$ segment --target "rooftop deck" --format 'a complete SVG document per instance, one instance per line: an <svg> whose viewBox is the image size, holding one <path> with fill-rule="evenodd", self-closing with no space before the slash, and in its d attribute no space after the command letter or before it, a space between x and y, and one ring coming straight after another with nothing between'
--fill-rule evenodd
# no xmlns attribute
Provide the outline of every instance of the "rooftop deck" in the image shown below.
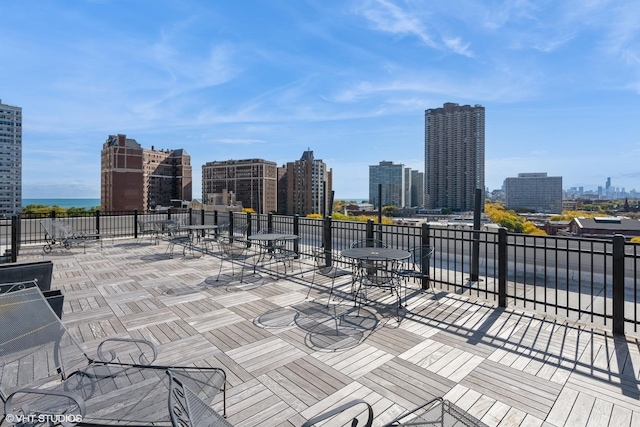
<svg viewBox="0 0 640 427"><path fill-rule="evenodd" d="M229 421L237 426L299 426L309 418L354 398L363 398L373 406L377 426L435 396L443 396L489 425L510 426L640 426L640 337L614 337L608 331L552 317L500 308L462 295L410 289L407 309L397 321L395 308L385 304L386 294L372 295L379 303L356 310L350 297L350 277L344 277L335 298L327 308L328 288L317 285L306 299L313 272L311 259L302 259L302 272L294 262L294 274L278 279L259 270L255 276L249 269L244 284L231 275L230 263L224 260L222 277L216 281L220 260L216 256L186 257L165 255L166 243L154 245L147 241L119 240L96 247L59 249L45 256L40 247L22 247L19 261L50 259L54 261L53 289L62 289L65 296L63 320L74 336L92 351L103 338L111 336L143 337L157 343L160 351L159 363L193 363L224 367L228 374L227 411Z"/></svg>

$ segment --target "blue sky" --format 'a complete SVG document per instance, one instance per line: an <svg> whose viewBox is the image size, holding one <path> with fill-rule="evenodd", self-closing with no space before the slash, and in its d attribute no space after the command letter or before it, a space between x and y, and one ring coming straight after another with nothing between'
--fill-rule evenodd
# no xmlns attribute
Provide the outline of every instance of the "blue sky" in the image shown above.
<svg viewBox="0 0 640 427"><path fill-rule="evenodd" d="M393 1L191 0L21 0L0 0L0 98L3 103L23 107L23 197L100 197L100 151L109 134L123 133L148 148L185 148L192 158L195 197L201 197L201 164L216 160L262 158L282 164L298 159L308 147L333 170L336 198L368 197L368 166L386 160L424 171L424 110L452 102L486 107L486 185L491 189L501 188L504 179L522 172L546 172L551 176L563 176L563 187L581 186L594 190L611 176L612 186L640 190L640 1L583 0Z"/></svg>

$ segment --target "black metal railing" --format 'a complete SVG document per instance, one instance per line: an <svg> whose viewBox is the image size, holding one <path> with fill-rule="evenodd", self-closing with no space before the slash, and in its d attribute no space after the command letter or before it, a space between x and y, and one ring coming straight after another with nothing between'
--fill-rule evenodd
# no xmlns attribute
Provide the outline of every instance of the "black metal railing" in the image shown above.
<svg viewBox="0 0 640 427"><path fill-rule="evenodd" d="M442 289L494 301L501 307L513 306L604 325L618 333L640 329L639 296L640 244L627 242L620 235L608 240L507 233L506 229L488 230L474 230L460 226L450 227L425 224L421 227L342 221L267 214L262 215L236 212L211 212L200 210L171 210L164 212L95 212L88 216L57 216L79 232L115 237L137 237L141 222L165 219L173 219L185 224L228 224L235 235L252 235L264 229L299 235L299 240L291 244L293 249L302 256L310 256L313 248L322 247L337 254L355 240L378 239L390 247L407 249L415 246L430 245L435 249L429 265L430 278ZM42 215L25 214L0 222L0 260L15 263L21 246L45 243L46 234L39 221L56 216L55 212Z"/></svg>

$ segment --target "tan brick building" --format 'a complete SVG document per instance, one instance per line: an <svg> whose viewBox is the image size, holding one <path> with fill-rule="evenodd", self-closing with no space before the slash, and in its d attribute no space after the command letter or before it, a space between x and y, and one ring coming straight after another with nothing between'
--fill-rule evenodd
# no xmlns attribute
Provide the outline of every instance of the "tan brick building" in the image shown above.
<svg viewBox="0 0 640 427"><path fill-rule="evenodd" d="M258 213L269 213L277 210L277 164L263 159L245 159L240 160L216 161L208 162L202 166L202 188L203 200L209 200L209 194L217 194L222 193L226 190L235 194L236 201L242 203L243 208L251 208Z"/></svg>

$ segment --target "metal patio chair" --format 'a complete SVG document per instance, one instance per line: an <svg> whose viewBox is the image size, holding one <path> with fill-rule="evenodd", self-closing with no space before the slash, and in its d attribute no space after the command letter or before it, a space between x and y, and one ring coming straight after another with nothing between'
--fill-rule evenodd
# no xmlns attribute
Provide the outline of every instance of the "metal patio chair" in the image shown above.
<svg viewBox="0 0 640 427"><path fill-rule="evenodd" d="M451 402L440 397L436 397L426 403L404 413L382 427L395 427L410 426L433 427L437 426L444 427L487 427L487 425ZM311 427L319 424L331 425L328 420L340 416L340 425L344 425L346 420L351 419L351 426L359 425L360 421L365 421L364 427L372 426L374 419L373 409L370 404L361 399L355 399L314 417L304 423L301 427Z"/></svg>
<svg viewBox="0 0 640 427"><path fill-rule="evenodd" d="M219 225L216 229L206 234L201 240L205 253L209 254L213 253L213 246L216 245L220 248L220 240L228 234L229 224L222 224L224 225Z"/></svg>
<svg viewBox="0 0 640 427"><path fill-rule="evenodd" d="M150 240L154 242L154 244L158 245L158 231L156 227L153 223L147 222L149 221L138 220L138 229L137 231L139 239L138 242L140 244L144 236L149 236Z"/></svg>
<svg viewBox="0 0 640 427"><path fill-rule="evenodd" d="M339 277L348 276L352 275L352 271L343 269L337 266L337 262L342 262L339 256L329 251L327 251L323 248L317 248L313 250L312 255L314 259L315 265L312 281L307 294L307 299L315 283L316 274L331 279L331 284L329 297L327 303L327 307L330 302L336 278Z"/></svg>
<svg viewBox="0 0 640 427"><path fill-rule="evenodd" d="M83 231L75 231L70 225L65 223L58 219L53 218L51 219L44 219L40 221L41 225L45 231L45 244L42 249L46 253L50 253L52 250L54 245L59 244L66 249L70 249L74 245L82 245L84 254L86 251L86 243L107 236L96 233L91 233L89 234Z"/></svg>
<svg viewBox="0 0 640 427"><path fill-rule="evenodd" d="M186 251L190 250L193 256L194 248L192 238L193 236L189 232L189 230L176 224L170 224L167 228L168 234L166 238L168 245L166 252L170 254L170 258L173 258L174 251L175 245L182 246L183 250L183 256L186 256Z"/></svg>
<svg viewBox="0 0 640 427"><path fill-rule="evenodd" d="M402 279L405 284L411 280L418 282L422 285L423 279L427 281L428 286L435 295L435 292L431 283L430 272L430 260L434 251L433 247L426 245L421 245L409 249L411 256L399 268L397 272L398 276ZM406 297L406 285L405 287L405 299Z"/></svg>
<svg viewBox="0 0 640 427"><path fill-rule="evenodd" d="M355 399L328 411L320 414L306 421L301 427L309 427L317 425L317 424L349 411L351 419L351 426L357 426L362 418L366 418L365 424L362 425L365 427L372 427L374 416L372 407L366 401L359 399ZM361 405L365 409L351 409ZM321 425L331 425L327 420L327 423ZM363 413L366 413L366 417L363 416Z"/></svg>
<svg viewBox="0 0 640 427"><path fill-rule="evenodd" d="M34 281L17 283L0 295L0 395L4 404L4 416L0 423L6 420L12 423L18 420L54 420L68 427L80 421L82 425L140 425L177 426L230 425L223 417L226 412L226 375L223 369L207 367L190 367L153 365L158 352L154 344L143 339L107 338L97 348L97 358L91 358L76 341L52 310ZM223 415L218 414L211 406L214 399L221 391L222 395Z"/></svg>
<svg viewBox="0 0 640 427"><path fill-rule="evenodd" d="M237 237L225 236L220 238L219 242L218 242L221 249L220 267L216 281L218 281L220 277L224 260L228 259L230 262L232 270L232 276L235 276L235 261L239 261L242 264L240 281L242 282L244 277L244 271L246 263L247 251L247 242Z"/></svg>
<svg viewBox="0 0 640 427"><path fill-rule="evenodd" d="M359 269L356 280L355 300L358 307L361 307L367 299L368 288L375 288L389 291L396 296L396 308L398 320L400 320L400 311L401 304L400 289L400 281L397 268L397 261L389 259L373 258L365 258L360 261Z"/></svg>
<svg viewBox="0 0 640 427"><path fill-rule="evenodd" d="M443 427L447 426L474 427L487 427L487 425L449 401L440 397L436 397L426 403L404 413L391 422L383 426L386 427L417 426L438 426Z"/></svg>

